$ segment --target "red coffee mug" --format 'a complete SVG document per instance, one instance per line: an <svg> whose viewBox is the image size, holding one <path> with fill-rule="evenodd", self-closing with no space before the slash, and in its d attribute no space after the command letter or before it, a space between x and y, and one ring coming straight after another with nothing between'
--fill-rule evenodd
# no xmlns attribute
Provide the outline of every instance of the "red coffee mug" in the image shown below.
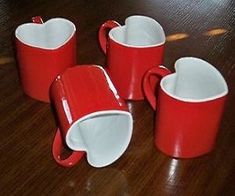
<svg viewBox="0 0 235 196"><path fill-rule="evenodd" d="M215 142L223 111L224 105L228 91L227 85L222 75L210 64L200 59L191 57L185 57L176 61L175 66L176 72L171 74L169 70L162 66L156 66L149 70L144 77L143 84L145 94L152 107L156 110L155 144L164 153L173 157L180 158L192 158L202 155L211 151ZM156 100L156 96L150 87L149 80L150 76L154 76L160 80L160 85L158 98Z"/></svg>
<svg viewBox="0 0 235 196"><path fill-rule="evenodd" d="M116 21L110 20L106 22L100 27L99 32L99 41L102 49L107 56L107 71L111 78L121 97L125 99L132 100L140 100L144 99L144 96L142 88L142 79L145 72L153 66L163 64L163 55L165 39L165 35L163 30L160 24L152 18L144 16L139 16L137 15L128 17L125 21L125 25L123 26L119 25ZM108 30L109 30L108 38L106 35Z"/></svg>
<svg viewBox="0 0 235 196"><path fill-rule="evenodd" d="M42 101L49 102L49 88L52 82L56 77L56 76L67 68L76 65L76 28L74 24L68 20L61 18L55 18L51 19L44 23L42 23L41 17L33 17L33 23L22 24L18 27L15 32L16 41L17 55L19 66L20 77L23 89L26 94L35 99Z"/></svg>
<svg viewBox="0 0 235 196"><path fill-rule="evenodd" d="M54 106L58 118L59 126L54 141L52 150L54 158L60 165L67 167L72 166L78 162L86 151L88 163L95 167L103 167L112 163L122 155L128 146L131 138L133 125L132 115L128 112L128 108L123 100L118 94L109 77L102 67L95 65L83 65L81 66L76 66L72 68L68 68L65 72L58 76L52 84L50 89L51 101ZM62 140L66 143L68 147L74 151L71 156L64 160L61 159Z"/></svg>

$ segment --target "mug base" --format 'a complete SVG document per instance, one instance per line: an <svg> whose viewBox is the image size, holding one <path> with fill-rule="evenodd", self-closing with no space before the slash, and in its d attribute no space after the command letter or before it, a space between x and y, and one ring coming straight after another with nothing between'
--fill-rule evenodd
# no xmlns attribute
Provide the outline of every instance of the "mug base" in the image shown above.
<svg viewBox="0 0 235 196"><path fill-rule="evenodd" d="M204 156L208 154L213 150L211 149L210 149L206 151L196 153L186 154L174 153L170 153L164 150L163 150L156 145L155 145L157 150L166 155L172 158L181 159L189 159L198 158L202 156Z"/></svg>
<svg viewBox="0 0 235 196"><path fill-rule="evenodd" d="M146 98L142 95L143 96L137 96L132 95L128 96L121 96L124 100L131 101L141 101L145 99Z"/></svg>
<svg viewBox="0 0 235 196"><path fill-rule="evenodd" d="M50 103L49 95L48 97L39 96L31 95L31 94L24 91L25 94L31 98L35 100L40 101L46 103Z"/></svg>

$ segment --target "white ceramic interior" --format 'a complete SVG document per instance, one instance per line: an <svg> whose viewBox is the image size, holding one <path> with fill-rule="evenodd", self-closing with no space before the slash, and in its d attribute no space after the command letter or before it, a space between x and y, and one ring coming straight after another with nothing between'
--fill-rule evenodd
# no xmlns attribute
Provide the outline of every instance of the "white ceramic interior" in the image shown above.
<svg viewBox="0 0 235 196"><path fill-rule="evenodd" d="M199 102L213 100L220 97L225 96L228 92L228 88L226 82L223 77L217 69L206 61L197 58L191 57L184 57L176 61L175 66L175 73L166 76L162 79L160 84L162 89L170 96L180 100L191 102Z"/></svg>
<svg viewBox="0 0 235 196"><path fill-rule="evenodd" d="M66 142L69 147L74 150L83 151L87 152L87 159L89 164L95 167L103 167L108 165L112 163L120 157L124 152L127 148L131 139L133 126L133 122L132 115L128 112L116 110L103 111L92 113L76 121L70 128L66 136Z"/></svg>
<svg viewBox="0 0 235 196"><path fill-rule="evenodd" d="M125 25L123 26L119 26L112 29L109 33L110 38L119 43L120 44L132 47L149 47L161 45L165 43L165 35L164 31L162 27L158 22L153 19L149 17L145 16L134 15L129 17L125 20Z"/></svg>
<svg viewBox="0 0 235 196"><path fill-rule="evenodd" d="M33 23L29 23L23 24L17 27L15 34L16 38L25 44L31 46L46 49L54 49L58 48L63 45L70 40L70 39L74 34L76 30L76 28L74 24L70 21L62 18L53 18L42 24Z"/></svg>

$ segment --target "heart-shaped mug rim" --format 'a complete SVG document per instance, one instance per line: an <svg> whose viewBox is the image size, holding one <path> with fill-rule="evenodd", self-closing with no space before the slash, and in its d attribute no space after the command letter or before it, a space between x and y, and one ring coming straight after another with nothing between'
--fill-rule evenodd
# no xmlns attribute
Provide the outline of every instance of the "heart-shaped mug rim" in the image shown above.
<svg viewBox="0 0 235 196"><path fill-rule="evenodd" d="M106 166L111 164L117 160L126 150L130 142L132 136L133 128L133 120L132 116L130 112L125 110L112 109L106 110L100 110L84 114L77 119L72 116L72 111L70 111L70 107L69 102L65 99L62 100L65 114L68 121L71 126L66 130L65 141L69 148L75 151L85 151L87 155L87 160L90 165L97 168ZM112 143L114 148L110 148L110 146L107 146L106 151L102 151L104 147L100 149L96 146L91 147L88 140L86 140L87 136L90 139L89 134L95 135L103 134L99 141L103 138L103 142L96 143L96 145L108 145L109 140L113 139ZM104 68L99 65L91 65L101 70L106 78L108 85L109 89L112 91L114 96L118 99L120 98L116 89ZM64 74L74 68L69 68L62 73ZM61 73L55 80L61 80ZM114 154L108 152L108 150L111 150L114 149ZM107 135L110 136L110 132L112 137L107 139ZM95 156L99 153L100 159ZM103 119L108 122L108 124L104 123ZM96 130L94 130L94 126L99 128ZM110 118L108 121L106 117ZM88 120L95 120L93 122ZM113 124L116 123L116 126ZM89 124L89 127L86 126ZM97 142L97 138L95 141ZM98 149L98 151L94 150Z"/></svg>
<svg viewBox="0 0 235 196"><path fill-rule="evenodd" d="M168 95L173 98L184 102L189 102L194 103L211 101L226 96L228 93L228 87L226 82L223 76L222 75L214 66L207 62L201 59L194 57L182 57L175 62L175 72L171 74L164 76L161 81L160 84L161 89ZM216 76L218 80L221 84L221 88L224 88L220 92L212 96L209 96L205 98L187 98L175 95L166 88L167 83L174 77L177 77L178 73L183 66L185 66L184 62L189 62L188 65L189 66L195 66L195 64L189 64L192 63L192 62L197 64L197 66L203 66L204 71L210 72Z"/></svg>
<svg viewBox="0 0 235 196"><path fill-rule="evenodd" d="M161 46L165 44L166 40L166 38L164 30L160 23L157 22L157 21L150 17L141 15L134 15L127 17L125 20L125 24L123 25L118 24L120 25L116 27L115 27L110 30L108 36L109 34L110 39L117 43L126 47L135 48L148 48ZM140 19L144 21L150 22L155 25L157 30L160 37L160 41L156 42L158 43L146 45L134 45L125 43L116 39L113 34L114 34L116 30L117 32L118 30L123 31L126 27L126 23L129 21L127 20L136 19L134 18Z"/></svg>
<svg viewBox="0 0 235 196"><path fill-rule="evenodd" d="M115 110L106 110L102 111L99 111L91 113L82 117L73 123L69 129L66 135L65 139L66 143L70 149L77 151L82 151L86 152L87 156L87 160L88 162L91 166L99 168L100 167L104 167L111 164L121 157L121 156L126 150L127 149L130 142L132 136L133 126L133 120L132 116L129 111ZM126 135L125 140L121 140L122 144L116 144L116 147L119 146L119 149L112 148L112 146L107 147L107 149L111 149L109 150L115 149L115 151L114 155L110 155L110 152L108 159L106 155L107 154L103 154L103 157L96 157L96 152L97 146L92 149L89 149L89 147L85 142L83 136L77 132L77 127L81 126L80 123L93 118L105 116L105 115L109 116L114 115L120 115L126 118L128 128L129 129L122 132ZM79 135L78 140L74 140L73 135L76 131ZM106 138L106 140L105 141L101 143L101 146L104 142L113 138ZM116 131L120 133L119 126ZM103 160L101 161L97 160L98 158ZM115 144L115 141L111 142ZM91 130L90 132L94 131L95 130ZM80 142L77 141L80 140Z"/></svg>
<svg viewBox="0 0 235 196"><path fill-rule="evenodd" d="M32 23L25 23L18 26L15 31L15 35L16 39L17 39L22 43L28 46L41 49L50 50L55 50L65 45L74 35L76 31L76 26L70 21L64 18L56 17L58 18L54 18L50 19L43 23L42 24L36 23L30 22ZM20 36L21 31L23 31L29 27L29 26L33 26L37 28L47 28L45 27L51 24L56 22L61 22L66 23L70 25L71 31L69 32L69 36L68 36L60 43L56 44L56 46L52 47L42 46L30 43L30 42L25 40L24 38Z"/></svg>

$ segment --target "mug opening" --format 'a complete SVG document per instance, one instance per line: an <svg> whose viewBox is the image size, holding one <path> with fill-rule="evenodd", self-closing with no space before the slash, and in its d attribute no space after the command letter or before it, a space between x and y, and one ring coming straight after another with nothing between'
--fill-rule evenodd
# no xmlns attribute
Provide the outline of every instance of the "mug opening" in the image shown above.
<svg viewBox="0 0 235 196"><path fill-rule="evenodd" d="M131 114L129 112L116 110L110 110L104 111L95 112L85 116L74 123L70 128L66 136L66 142L69 147L74 150L87 152L87 159L90 165L97 167L102 167L110 164L119 158L124 152L128 146L132 135L133 122Z"/></svg>
<svg viewBox="0 0 235 196"><path fill-rule="evenodd" d="M42 24L33 23L29 23L23 24L17 27L15 34L16 38L23 43L30 46L35 47L53 50L51 49L56 49L67 43L74 34L76 30L76 28L74 24L70 21L66 19L60 18L54 18L49 20Z"/></svg>
<svg viewBox="0 0 235 196"><path fill-rule="evenodd" d="M122 45L129 47L138 47L142 48L147 47L151 47L163 45L165 42L165 35L164 31L162 27L158 22L151 18L146 16L145 16L136 15L128 17L125 21L125 25L123 26L113 28L109 33L109 37L116 42Z"/></svg>
<svg viewBox="0 0 235 196"><path fill-rule="evenodd" d="M228 92L228 88L225 80L219 71L213 66L204 60L192 57L185 57L176 61L175 66L175 73L166 76L161 80L160 85L163 91L170 96L176 99L189 102L200 102L212 100L225 96Z"/></svg>

